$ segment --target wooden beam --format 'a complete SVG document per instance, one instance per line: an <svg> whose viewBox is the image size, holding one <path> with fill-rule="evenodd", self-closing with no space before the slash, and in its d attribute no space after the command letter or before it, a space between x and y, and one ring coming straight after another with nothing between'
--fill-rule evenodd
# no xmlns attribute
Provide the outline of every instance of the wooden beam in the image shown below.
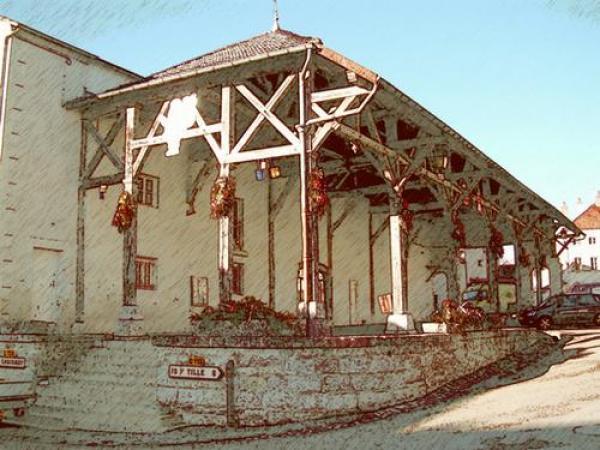
<svg viewBox="0 0 600 450"><path fill-rule="evenodd" d="M109 186L123 183L124 171L116 174L96 177L87 179L88 180L83 181L82 186L86 190L99 187L103 185Z"/></svg>
<svg viewBox="0 0 600 450"><path fill-rule="evenodd" d="M115 167L118 171L123 169L123 163L120 158L116 155L112 149L99 134L97 129L88 121L84 121L86 127L89 134L96 142L99 146L99 148Z"/></svg>
<svg viewBox="0 0 600 450"><path fill-rule="evenodd" d="M158 129L162 122L162 119L167 110L169 106L169 102L163 102L156 117L155 118L151 126L146 139L150 139L154 138ZM135 176L143 170L143 166L146 159L147 152L151 144L149 143L146 145L140 145L138 153L133 165L133 171Z"/></svg>
<svg viewBox="0 0 600 450"><path fill-rule="evenodd" d="M186 195L186 202L188 205L188 209L186 215L191 215L195 213L195 209L194 205L196 197L202 188L205 182L209 177L212 169L212 165L210 160L206 160L202 166L198 171L191 185L188 187Z"/></svg>
<svg viewBox="0 0 600 450"><path fill-rule="evenodd" d="M101 160L105 155L102 145L99 145L97 151L84 169L83 179L87 179L91 177L98 166ZM102 140L105 145L109 147L112 145L123 125L122 118L123 118L122 114L118 114L107 134ZM84 127L87 133L89 127L94 128L93 125L84 119Z"/></svg>
<svg viewBox="0 0 600 450"><path fill-rule="evenodd" d="M280 134L288 140L288 142L294 146L299 147L300 142L297 136L264 104L244 85L240 84L235 87L257 110Z"/></svg>
<svg viewBox="0 0 600 450"><path fill-rule="evenodd" d="M252 122L232 149L232 153L239 153L250 140L255 135L263 121L267 118L266 114L259 109L263 105L261 104L257 107L256 104L252 103L259 111L259 113ZM288 75L263 107L265 111L273 111L282 98L284 93L288 90L296 75ZM237 90L241 89L238 85ZM245 88L248 92L250 91L246 88Z"/></svg>
<svg viewBox="0 0 600 450"><path fill-rule="evenodd" d="M347 87L327 90L325 91L317 91L313 92L311 96L311 102L316 103L327 101L342 99L349 97L356 97L362 95L367 95L370 91L358 86L351 86Z"/></svg>

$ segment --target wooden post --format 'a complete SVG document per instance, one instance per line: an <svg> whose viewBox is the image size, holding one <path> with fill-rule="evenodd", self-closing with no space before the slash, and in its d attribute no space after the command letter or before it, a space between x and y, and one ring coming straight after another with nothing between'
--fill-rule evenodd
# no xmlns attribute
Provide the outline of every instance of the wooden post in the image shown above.
<svg viewBox="0 0 600 450"><path fill-rule="evenodd" d="M332 204L330 203L327 209L326 225L327 237L327 264L330 280L333 275L333 245L334 233L332 215ZM325 315L326 319L330 320L334 319L333 318L334 291L332 287L330 294L329 305L326 298L325 309Z"/></svg>
<svg viewBox="0 0 600 450"><path fill-rule="evenodd" d="M515 296L516 306L519 310L522 296L522 269L520 261L520 251L521 251L518 239L513 244L514 251L515 277Z"/></svg>
<svg viewBox="0 0 600 450"><path fill-rule="evenodd" d="M540 264L540 260L541 254L539 238L537 235L534 235L534 242L535 248L534 263L536 286L535 296L536 306L541 304L542 300L542 288L541 284L542 280L541 275L541 270L542 268Z"/></svg>
<svg viewBox="0 0 600 450"><path fill-rule="evenodd" d="M83 184L87 161L87 131L84 121L81 122L81 139L80 154L79 179L77 217L77 232L76 243L77 247L76 264L76 276L75 289L76 293L75 300L75 322L81 325L84 321L85 291L85 209L86 189Z"/></svg>
<svg viewBox="0 0 600 450"><path fill-rule="evenodd" d="M218 231L219 235L218 252L219 292L219 299L220 303L231 301L232 275L233 251L233 211L230 211L226 216L219 218ZM230 86L223 86L222 91L221 114L222 129L221 136L221 151L223 155L229 155L233 144L234 134L234 113L233 92ZM221 164L219 170L219 177L226 178L230 176L230 168L229 164Z"/></svg>
<svg viewBox="0 0 600 450"><path fill-rule="evenodd" d="M373 214L369 212L368 226L369 230L369 294L370 310L372 317L375 313L375 305L376 301L375 296L375 284L374 261L374 255L373 224Z"/></svg>
<svg viewBox="0 0 600 450"><path fill-rule="evenodd" d="M130 227L123 232L123 256L122 279L123 306L137 306L136 273L137 241L137 210L134 210L132 222ZM124 191L129 193L135 202L137 199L137 183L134 182L133 167L133 150L131 146L131 142L134 136L135 108L127 108L126 117L125 142L125 164L123 184L124 186Z"/></svg>
<svg viewBox="0 0 600 450"><path fill-rule="evenodd" d="M402 270L402 257L401 228L402 225L401 218L396 211L395 213L391 211L389 220L390 222L390 247L391 269L392 304L392 313L395 314L405 312L403 294L404 292Z"/></svg>
<svg viewBox="0 0 600 450"><path fill-rule="evenodd" d="M390 201L390 215L389 219L390 235L390 246L392 297L392 313L388 318L387 326L388 331L414 331L414 326L413 320L408 310L408 284L407 261L407 239L402 218L399 211L400 201L396 195L392 194Z"/></svg>
<svg viewBox="0 0 600 450"><path fill-rule="evenodd" d="M276 273L275 248L275 215L273 210L274 208L274 196L272 179L268 177L268 235L268 282L269 298L268 303L270 308L275 308Z"/></svg>
<svg viewBox="0 0 600 450"><path fill-rule="evenodd" d="M299 74L299 130L300 152L299 158L300 166L300 197L302 241L302 299L306 314L306 332L309 337L315 337L318 333L318 282L317 278L318 274L318 223L315 217L310 199L310 178L313 168L314 160L312 152L312 140L310 131L306 124L309 118L311 109L311 75L308 69L312 49L308 49L305 67Z"/></svg>
<svg viewBox="0 0 600 450"><path fill-rule="evenodd" d="M488 267L488 279L490 298L490 303L495 306L496 311L499 311L498 284L498 258L496 254L488 246L486 253L487 253Z"/></svg>

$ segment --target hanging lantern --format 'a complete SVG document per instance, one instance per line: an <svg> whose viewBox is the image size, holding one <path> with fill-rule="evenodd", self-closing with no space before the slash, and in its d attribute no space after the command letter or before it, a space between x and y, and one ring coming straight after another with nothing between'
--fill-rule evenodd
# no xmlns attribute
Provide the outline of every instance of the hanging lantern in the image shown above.
<svg viewBox="0 0 600 450"><path fill-rule="evenodd" d="M279 166L271 166L269 169L269 174L271 179L275 179L280 177L281 175L281 170Z"/></svg>
<svg viewBox="0 0 600 450"><path fill-rule="evenodd" d="M257 181L262 181L265 179L266 175L266 169L267 165L266 161L262 160L257 162L257 168L255 171L255 177Z"/></svg>
<svg viewBox="0 0 600 450"><path fill-rule="evenodd" d="M105 199L105 195L108 189L108 186L106 185L100 185L99 190L99 198L100 200L104 200Z"/></svg>
<svg viewBox="0 0 600 450"><path fill-rule="evenodd" d="M427 159L427 163L429 170L434 173L439 174L443 174L448 165L448 155L445 144L437 144L431 154Z"/></svg>

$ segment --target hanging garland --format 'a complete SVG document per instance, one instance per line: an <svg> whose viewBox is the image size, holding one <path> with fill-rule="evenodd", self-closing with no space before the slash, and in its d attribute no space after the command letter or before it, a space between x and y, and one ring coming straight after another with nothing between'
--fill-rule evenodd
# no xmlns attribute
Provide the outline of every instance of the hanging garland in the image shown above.
<svg viewBox="0 0 600 450"><path fill-rule="evenodd" d="M118 228L120 234L131 227L136 210L136 205L132 195L128 192L124 191L119 196L118 203L112 221L112 225Z"/></svg>
<svg viewBox="0 0 600 450"><path fill-rule="evenodd" d="M402 207L400 214L402 221L403 227L408 234L412 230L414 222L414 214L409 208L409 204L407 200L403 200Z"/></svg>
<svg viewBox="0 0 600 450"><path fill-rule="evenodd" d="M228 216L232 210L234 204L235 198L236 183L234 177L228 176L230 177L218 177L214 182L210 194L210 200L211 216L214 220Z"/></svg>
<svg viewBox="0 0 600 450"><path fill-rule="evenodd" d="M451 219L454 226L451 236L455 241L459 243L459 246L463 248L467 246L467 242L465 228L463 222L461 221L457 211L452 213Z"/></svg>
<svg viewBox="0 0 600 450"><path fill-rule="evenodd" d="M312 170L310 177L310 200L313 208L319 217L323 215L329 205L329 198L327 192L324 171L318 167Z"/></svg>
<svg viewBox="0 0 600 450"><path fill-rule="evenodd" d="M504 238L502 233L492 224L490 224L490 237L488 245L490 250L496 257L501 258L504 254L504 247L503 249L504 242Z"/></svg>
<svg viewBox="0 0 600 450"><path fill-rule="evenodd" d="M531 263L530 259L530 255L527 251L523 245L519 245L519 253L518 260L521 265L525 267L529 267Z"/></svg>

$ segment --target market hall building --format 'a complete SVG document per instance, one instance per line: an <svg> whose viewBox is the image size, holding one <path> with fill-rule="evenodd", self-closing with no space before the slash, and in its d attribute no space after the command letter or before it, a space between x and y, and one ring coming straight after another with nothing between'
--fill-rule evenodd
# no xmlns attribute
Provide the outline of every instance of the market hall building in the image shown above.
<svg viewBox="0 0 600 450"><path fill-rule="evenodd" d="M371 331L414 331L446 298L459 299L468 289L485 291L492 310L506 311L539 302L542 297L562 290L558 249L581 233L575 225L454 130L379 75L325 46L319 38L305 37L277 28L143 78L19 23L3 18L0 178L0 319L5 329L87 333L190 333L192 316L208 306L252 296L274 309L306 315L308 335L327 334L337 327L361 334Z"/></svg>

